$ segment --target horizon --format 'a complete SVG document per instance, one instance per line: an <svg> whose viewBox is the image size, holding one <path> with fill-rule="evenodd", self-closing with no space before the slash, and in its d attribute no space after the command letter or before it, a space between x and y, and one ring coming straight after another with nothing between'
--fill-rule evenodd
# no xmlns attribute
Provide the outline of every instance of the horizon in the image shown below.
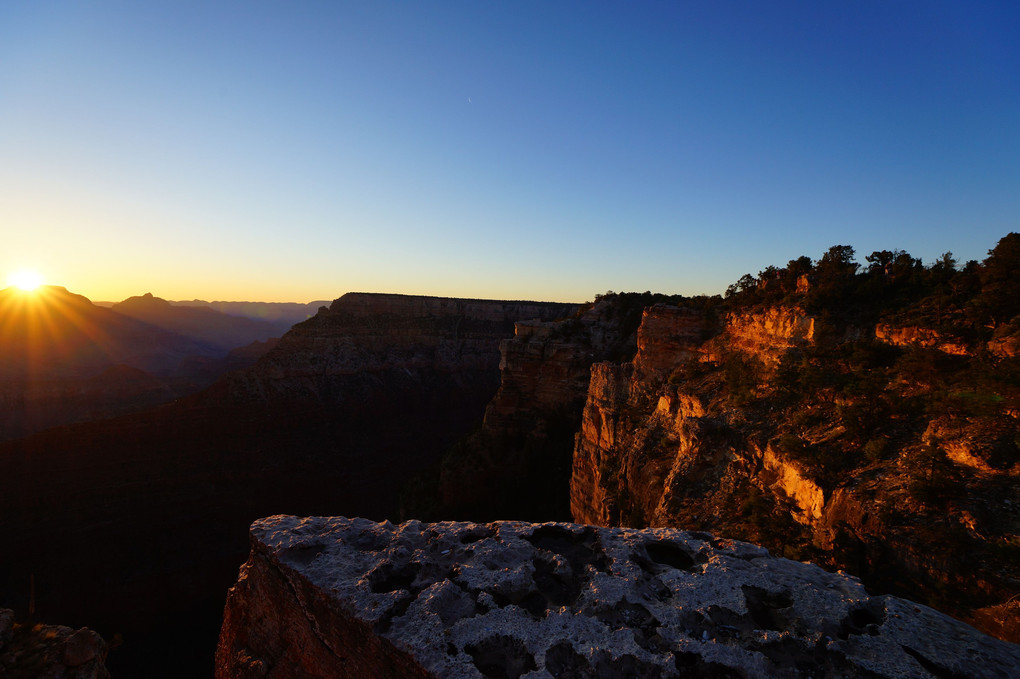
<svg viewBox="0 0 1020 679"><path fill-rule="evenodd" d="M1018 229L1020 169L1020 8L1010 3L829 6L806 3L623 7L589 3L413 6L391 4L278 7L235 3L126 6L101 2L9 5L0 8L0 139L1 223L8 225L0 272L30 270L93 301L121 300L148 291L166 300L314 301L357 290L445 297L583 302L607 290L718 295L741 276L806 255L815 260L834 244L851 245L860 261L873 250L902 249L930 264L948 250L961 262L983 259L1000 237Z"/></svg>

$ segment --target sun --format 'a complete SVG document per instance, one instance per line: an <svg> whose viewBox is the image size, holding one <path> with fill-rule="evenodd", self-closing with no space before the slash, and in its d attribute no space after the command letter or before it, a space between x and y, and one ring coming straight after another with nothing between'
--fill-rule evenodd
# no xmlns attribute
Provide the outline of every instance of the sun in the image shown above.
<svg viewBox="0 0 1020 679"><path fill-rule="evenodd" d="M8 284L16 287L25 292L31 292L36 290L43 282L43 277L36 271L28 269L22 269L11 273L8 277Z"/></svg>

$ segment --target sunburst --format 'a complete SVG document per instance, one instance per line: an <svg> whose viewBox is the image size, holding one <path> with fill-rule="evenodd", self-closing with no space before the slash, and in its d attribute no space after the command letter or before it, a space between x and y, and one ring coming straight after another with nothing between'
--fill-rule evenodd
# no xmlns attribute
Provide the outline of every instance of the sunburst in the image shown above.
<svg viewBox="0 0 1020 679"><path fill-rule="evenodd" d="M12 285L25 292L34 292L44 281L43 276L36 271L29 269L21 269L10 274L7 279L8 285Z"/></svg>

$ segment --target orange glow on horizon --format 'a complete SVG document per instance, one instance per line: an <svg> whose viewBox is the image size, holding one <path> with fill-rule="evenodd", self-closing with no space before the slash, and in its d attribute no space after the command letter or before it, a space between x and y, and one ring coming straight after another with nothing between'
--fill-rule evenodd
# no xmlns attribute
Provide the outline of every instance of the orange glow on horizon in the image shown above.
<svg viewBox="0 0 1020 679"><path fill-rule="evenodd" d="M88 300L69 294L61 287L38 285L28 291L15 284L0 293L0 373L30 379L56 374L78 366L110 361L117 352L106 331L93 317Z"/></svg>
<svg viewBox="0 0 1020 679"><path fill-rule="evenodd" d="M24 292L35 292L44 282L43 276L34 270L28 269L22 269L12 272L7 279L8 285L16 287Z"/></svg>

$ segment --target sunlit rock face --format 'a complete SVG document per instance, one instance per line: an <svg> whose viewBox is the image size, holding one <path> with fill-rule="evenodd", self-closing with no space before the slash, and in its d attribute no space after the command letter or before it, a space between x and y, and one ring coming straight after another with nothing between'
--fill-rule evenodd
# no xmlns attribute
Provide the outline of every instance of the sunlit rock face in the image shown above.
<svg viewBox="0 0 1020 679"><path fill-rule="evenodd" d="M829 573L813 565L772 557L763 548L706 534L666 529L610 529L567 523L376 523L362 519L277 516L255 522L251 531L251 554L228 598L216 661L218 679L258 677L465 678L804 676L881 677L1008 677L1020 666L1020 647L998 641L931 609L891 596L871 597L851 575Z"/></svg>
<svg viewBox="0 0 1020 679"><path fill-rule="evenodd" d="M482 427L464 441L445 459L438 478L439 515L445 518L489 519L510 516L529 519L569 518L567 492L571 463L570 453L588 391L591 364L634 344L634 326L628 323L616 300L611 298L594 303L571 318L554 321L528 320L515 323L514 336L500 342L499 389L486 408Z"/></svg>
<svg viewBox="0 0 1020 679"><path fill-rule="evenodd" d="M973 353L972 349L963 341L932 329L914 326L896 326L888 324L880 323L875 326L875 337L880 341L897 346L915 346L927 348L935 348L947 354L961 356L968 356ZM1007 352L1008 343L1002 343L988 346L994 352L1001 346L1003 352Z"/></svg>
<svg viewBox="0 0 1020 679"><path fill-rule="evenodd" d="M601 526L670 526L704 530L765 543L789 556L816 560L860 574L872 586L926 600L1003 638L1019 640L1015 600L1017 573L1013 552L1020 514L1015 498L1020 469L1016 454L1016 410L1007 411L1004 417L964 416L958 403L951 410L937 403L938 392L905 370L906 377L853 390L833 388L826 380L853 351L885 352L884 356L934 355L957 366L972 359L946 336L921 329L865 328L819 322L797 306L763 307L720 315L712 322L684 306L659 305L646 308L637 332L638 353L630 363L594 363L573 454L570 488L571 519ZM894 407L868 419L854 420L854 413L869 412L881 396ZM869 368L842 376L849 382L870 380ZM966 392L967 397L998 402L999 396ZM812 374L823 376L811 384L789 376ZM1007 356L1008 327L996 347ZM876 421L886 430L874 432Z"/></svg>
<svg viewBox="0 0 1020 679"><path fill-rule="evenodd" d="M724 334L727 347L740 350L754 356L767 365L773 367L777 365L785 352L793 348L812 343L815 338L815 319L796 308L774 307L755 313L733 313L727 319Z"/></svg>

